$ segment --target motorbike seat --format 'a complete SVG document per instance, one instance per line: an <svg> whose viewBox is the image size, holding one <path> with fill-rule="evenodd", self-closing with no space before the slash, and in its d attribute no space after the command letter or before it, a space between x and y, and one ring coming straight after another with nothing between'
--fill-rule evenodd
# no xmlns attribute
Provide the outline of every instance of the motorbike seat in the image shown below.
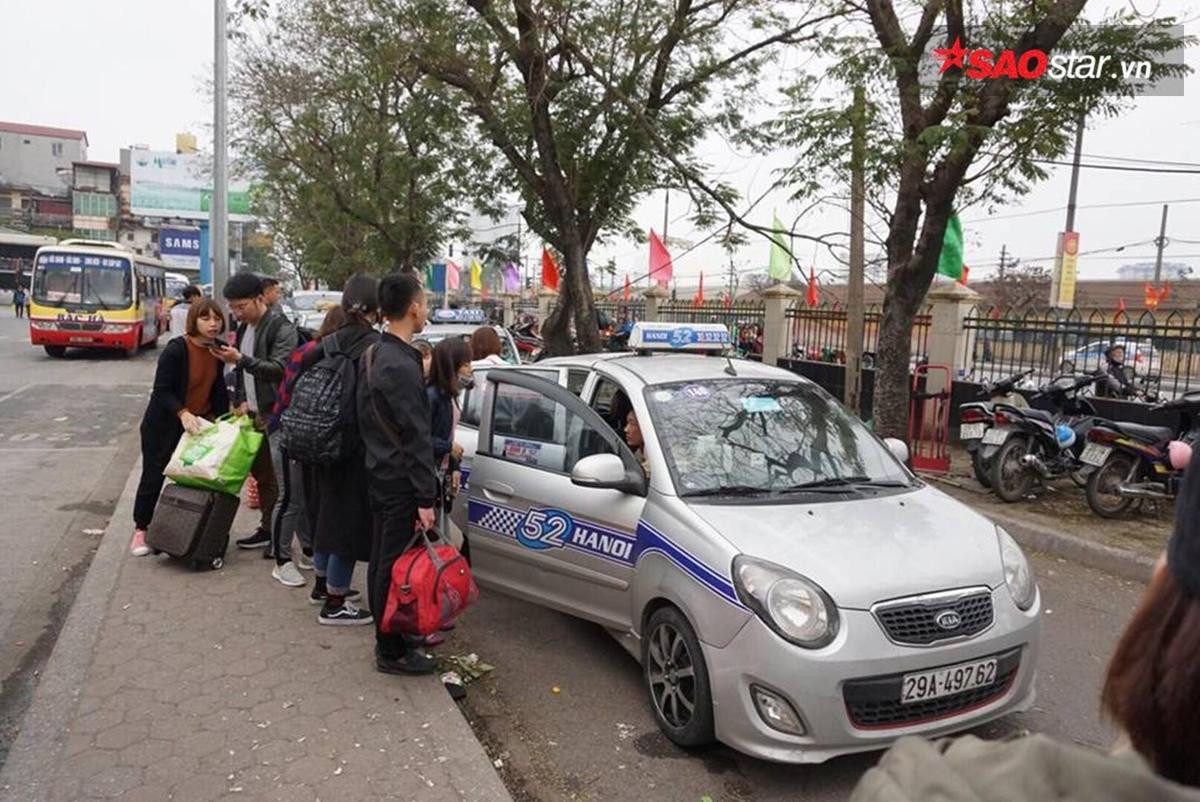
<svg viewBox="0 0 1200 802"><path fill-rule="evenodd" d="M1030 418L1050 423L1054 422L1054 416L1049 412L1043 410L1031 408L1022 409L1023 414Z"/></svg>
<svg viewBox="0 0 1200 802"><path fill-rule="evenodd" d="M1126 422L1114 422L1115 428L1123 434L1151 443L1161 443L1171 440L1175 435L1174 430L1168 427L1152 426Z"/></svg>

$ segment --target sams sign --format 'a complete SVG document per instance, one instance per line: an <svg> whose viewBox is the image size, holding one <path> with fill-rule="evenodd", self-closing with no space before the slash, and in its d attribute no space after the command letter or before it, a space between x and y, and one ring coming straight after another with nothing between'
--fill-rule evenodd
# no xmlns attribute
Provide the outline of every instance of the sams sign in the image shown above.
<svg viewBox="0 0 1200 802"><path fill-rule="evenodd" d="M201 234L199 229L193 228L176 228L162 227L159 233L159 247L161 260L168 265L181 269L191 271L199 271L201 266Z"/></svg>

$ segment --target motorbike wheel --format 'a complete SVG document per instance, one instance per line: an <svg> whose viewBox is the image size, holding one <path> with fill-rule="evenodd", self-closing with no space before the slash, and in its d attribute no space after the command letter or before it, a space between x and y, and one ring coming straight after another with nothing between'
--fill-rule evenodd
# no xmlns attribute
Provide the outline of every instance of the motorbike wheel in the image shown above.
<svg viewBox="0 0 1200 802"><path fill-rule="evenodd" d="M983 459L979 450L975 450L971 455L973 472L977 481L985 488L991 488L991 469L989 464Z"/></svg>
<svg viewBox="0 0 1200 802"><path fill-rule="evenodd" d="M1012 503L1024 499L1030 492L1034 479L1032 472L1022 463L1022 459L1028 452L1027 440L1022 437L1011 437L1000 449L993 458L991 464L991 487L994 493L1005 502Z"/></svg>
<svg viewBox="0 0 1200 802"><path fill-rule="evenodd" d="M1135 499L1119 496L1116 491L1119 484L1128 480L1135 466L1133 457L1123 453L1118 453L1109 457L1105 464L1093 472L1089 478L1086 493L1089 506L1098 516L1111 519L1119 517L1128 511Z"/></svg>

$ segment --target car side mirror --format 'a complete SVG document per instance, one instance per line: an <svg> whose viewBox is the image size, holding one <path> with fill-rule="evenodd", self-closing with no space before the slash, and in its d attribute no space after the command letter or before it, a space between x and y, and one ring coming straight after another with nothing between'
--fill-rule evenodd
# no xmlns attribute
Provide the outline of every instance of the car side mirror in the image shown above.
<svg viewBox="0 0 1200 802"><path fill-rule="evenodd" d="M630 475L621 457L615 454L596 454L580 459L571 471L571 479L574 484L584 487L603 489L615 489L633 493L638 491L644 483L644 478Z"/></svg>
<svg viewBox="0 0 1200 802"><path fill-rule="evenodd" d="M885 438L884 443L892 454L901 462L907 466L910 458L910 453L908 447L903 441L896 438Z"/></svg>

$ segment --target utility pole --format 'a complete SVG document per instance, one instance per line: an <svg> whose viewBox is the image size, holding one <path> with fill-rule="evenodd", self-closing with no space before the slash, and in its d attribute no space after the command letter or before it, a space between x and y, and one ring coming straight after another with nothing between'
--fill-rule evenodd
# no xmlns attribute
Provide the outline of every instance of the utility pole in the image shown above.
<svg viewBox="0 0 1200 802"><path fill-rule="evenodd" d="M214 69L214 147L213 190L210 221L213 267L213 297L219 301L223 298L223 289L229 275L228 252L227 182L227 28L226 0L215 0Z"/></svg>
<svg viewBox="0 0 1200 802"><path fill-rule="evenodd" d="M861 414L861 369L865 322L864 295L864 223L865 190L864 186L865 134L864 130L865 92L859 85L854 92L854 106L852 115L851 174L849 269L847 295L845 389L844 402L853 414Z"/></svg>
<svg viewBox="0 0 1200 802"><path fill-rule="evenodd" d="M1003 281L1005 274L1007 265L1006 244L1002 244L1002 249L999 262L999 267L998 271L1000 280Z"/></svg>
<svg viewBox="0 0 1200 802"><path fill-rule="evenodd" d="M1160 286L1163 256L1163 252L1167 241L1165 235L1168 211L1168 205L1163 205L1159 236L1155 241L1157 249L1154 278L1154 285L1156 289Z"/></svg>
<svg viewBox="0 0 1200 802"><path fill-rule="evenodd" d="M1075 143L1065 226L1064 233L1074 232L1077 197L1083 137L1086 119L1086 111L1081 111L1077 123ZM1065 235L1059 235L1051 286L1050 307L1060 307L1060 288L1062 279L1064 256L1063 252Z"/></svg>
<svg viewBox="0 0 1200 802"><path fill-rule="evenodd" d="M662 240L665 247L667 245L669 218L669 205L670 191L668 187L665 192L664 205L663 231L662 236Z"/></svg>

